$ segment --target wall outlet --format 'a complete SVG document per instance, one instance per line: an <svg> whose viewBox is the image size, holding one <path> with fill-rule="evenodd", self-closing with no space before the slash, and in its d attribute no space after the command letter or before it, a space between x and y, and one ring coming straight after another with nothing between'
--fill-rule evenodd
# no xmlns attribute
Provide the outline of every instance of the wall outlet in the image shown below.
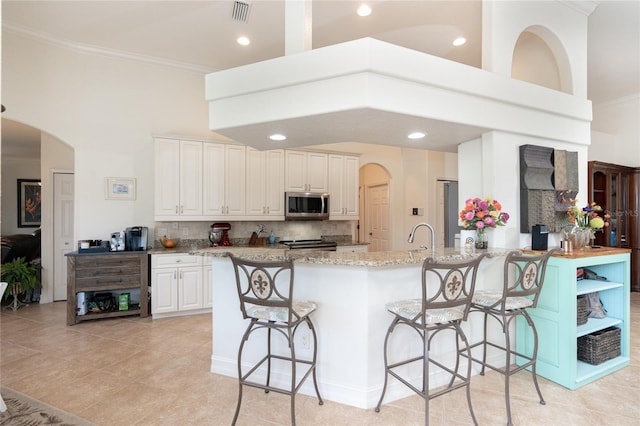
<svg viewBox="0 0 640 426"><path fill-rule="evenodd" d="M187 237L189 236L189 228L187 227L183 227L182 230L182 236L186 238Z"/></svg>

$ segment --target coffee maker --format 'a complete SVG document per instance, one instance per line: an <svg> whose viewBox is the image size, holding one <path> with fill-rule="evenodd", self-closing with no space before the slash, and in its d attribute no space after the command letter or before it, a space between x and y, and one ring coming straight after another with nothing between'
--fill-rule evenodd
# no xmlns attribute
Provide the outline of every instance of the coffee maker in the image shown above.
<svg viewBox="0 0 640 426"><path fill-rule="evenodd" d="M147 242L148 228L141 226L135 226L126 228L125 233L125 251L142 251L147 250Z"/></svg>

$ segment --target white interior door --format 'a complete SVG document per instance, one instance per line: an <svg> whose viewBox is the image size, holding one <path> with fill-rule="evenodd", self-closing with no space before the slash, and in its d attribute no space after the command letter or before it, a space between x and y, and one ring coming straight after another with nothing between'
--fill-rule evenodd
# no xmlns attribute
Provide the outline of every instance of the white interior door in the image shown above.
<svg viewBox="0 0 640 426"><path fill-rule="evenodd" d="M74 237L73 233L74 227L74 175L71 173L53 173L53 205L54 203L53 214L54 225L53 234L53 245L54 249L53 260L54 270L53 301L66 300L67 296L67 271L65 254L74 250Z"/></svg>
<svg viewBox="0 0 640 426"><path fill-rule="evenodd" d="M367 187L366 206L367 215L366 220L368 232L369 251L390 251L389 195L389 188L387 183L383 184L377 185Z"/></svg>

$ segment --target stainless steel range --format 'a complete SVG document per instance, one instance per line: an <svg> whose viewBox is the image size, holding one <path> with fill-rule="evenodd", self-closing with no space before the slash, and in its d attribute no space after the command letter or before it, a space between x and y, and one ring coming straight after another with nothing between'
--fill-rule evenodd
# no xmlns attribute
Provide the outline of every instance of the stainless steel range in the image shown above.
<svg viewBox="0 0 640 426"><path fill-rule="evenodd" d="M290 240L280 241L280 243L284 244L291 250L323 251L336 251L337 243L330 241L326 241L319 239L310 239L306 240Z"/></svg>

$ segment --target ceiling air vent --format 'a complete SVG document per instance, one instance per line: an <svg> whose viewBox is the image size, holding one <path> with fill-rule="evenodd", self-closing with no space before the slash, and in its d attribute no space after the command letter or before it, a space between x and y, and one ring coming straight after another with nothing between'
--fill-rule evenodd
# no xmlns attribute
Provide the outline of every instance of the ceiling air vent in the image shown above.
<svg viewBox="0 0 640 426"><path fill-rule="evenodd" d="M238 1L234 1L232 13L232 19L243 22L247 22L249 14L250 8L250 4L246 2Z"/></svg>

